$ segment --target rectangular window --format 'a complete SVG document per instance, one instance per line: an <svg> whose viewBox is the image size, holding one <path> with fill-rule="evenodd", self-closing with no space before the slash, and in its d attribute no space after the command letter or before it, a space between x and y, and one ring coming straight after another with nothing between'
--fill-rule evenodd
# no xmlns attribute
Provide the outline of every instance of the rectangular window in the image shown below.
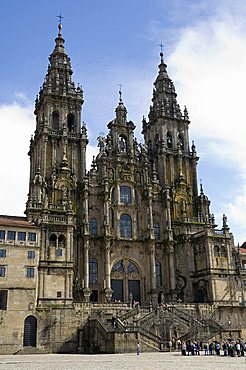
<svg viewBox="0 0 246 370"><path fill-rule="evenodd" d="M0 258L5 258L6 256L6 250L4 249L0 249Z"/></svg>
<svg viewBox="0 0 246 370"><path fill-rule="evenodd" d="M7 289L6 291L2 290L0 290L0 310L6 310L7 308Z"/></svg>
<svg viewBox="0 0 246 370"><path fill-rule="evenodd" d="M63 252L61 248L58 248L57 251L57 256L61 257L63 254Z"/></svg>
<svg viewBox="0 0 246 370"><path fill-rule="evenodd" d="M61 291L57 291L57 298L61 298L62 296L62 292Z"/></svg>
<svg viewBox="0 0 246 370"><path fill-rule="evenodd" d="M34 268L32 267L27 267L26 272L26 276L29 278L34 278Z"/></svg>
<svg viewBox="0 0 246 370"><path fill-rule="evenodd" d="M154 236L155 240L159 240L160 238L160 231L159 224L154 224Z"/></svg>
<svg viewBox="0 0 246 370"><path fill-rule="evenodd" d="M35 251L28 251L28 259L35 259Z"/></svg>
<svg viewBox="0 0 246 370"><path fill-rule="evenodd" d="M97 235L97 220L95 218L91 218L93 219L90 219L89 224L89 231L91 236L93 236Z"/></svg>
<svg viewBox="0 0 246 370"><path fill-rule="evenodd" d="M131 188L128 186L120 186L120 202L126 204L131 204L132 200L131 199Z"/></svg>
<svg viewBox="0 0 246 370"><path fill-rule="evenodd" d="M16 237L18 237L18 241L26 241L26 232L18 232L18 236Z"/></svg>
<svg viewBox="0 0 246 370"><path fill-rule="evenodd" d="M0 266L0 277L5 277L6 272L6 268L4 266Z"/></svg>
<svg viewBox="0 0 246 370"><path fill-rule="evenodd" d="M242 265L244 270L246 270L246 261L242 261Z"/></svg>
<svg viewBox="0 0 246 370"><path fill-rule="evenodd" d="M4 240L5 238L5 231L4 230L0 230L0 239Z"/></svg>
<svg viewBox="0 0 246 370"><path fill-rule="evenodd" d="M16 234L16 232L14 231L7 231L7 240L15 240Z"/></svg>
<svg viewBox="0 0 246 370"><path fill-rule="evenodd" d="M28 235L28 241L36 242L36 233L29 232Z"/></svg>

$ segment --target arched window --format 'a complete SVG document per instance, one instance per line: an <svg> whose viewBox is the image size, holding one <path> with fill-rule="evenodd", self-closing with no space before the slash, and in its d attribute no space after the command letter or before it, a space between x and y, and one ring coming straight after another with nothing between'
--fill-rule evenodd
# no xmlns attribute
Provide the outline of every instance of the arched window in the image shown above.
<svg viewBox="0 0 246 370"><path fill-rule="evenodd" d="M172 134L169 132L167 132L167 146L168 148L172 148L173 146Z"/></svg>
<svg viewBox="0 0 246 370"><path fill-rule="evenodd" d="M129 273L139 273L137 266L132 262L130 261L128 262L127 271Z"/></svg>
<svg viewBox="0 0 246 370"><path fill-rule="evenodd" d="M155 223L154 226L154 238L155 240L159 240L160 238L160 229L159 224Z"/></svg>
<svg viewBox="0 0 246 370"><path fill-rule="evenodd" d="M184 148L184 141L183 136L184 135L180 134L178 136L178 142L181 150L185 149Z"/></svg>
<svg viewBox="0 0 246 370"><path fill-rule="evenodd" d="M98 263L96 259L91 257L89 260L89 284L92 285L96 285L98 282Z"/></svg>
<svg viewBox="0 0 246 370"><path fill-rule="evenodd" d="M122 214L120 218L120 234L121 238L132 238L132 222L131 217L127 214Z"/></svg>
<svg viewBox="0 0 246 370"><path fill-rule="evenodd" d="M55 234L51 234L49 240L49 246L52 247L56 247L56 243L57 237Z"/></svg>
<svg viewBox="0 0 246 370"><path fill-rule="evenodd" d="M71 113L69 113L67 117L67 125L69 132L73 132L75 127L75 118L73 114Z"/></svg>
<svg viewBox="0 0 246 370"><path fill-rule="evenodd" d="M162 272L161 265L160 261L156 261L155 265L156 275L156 287L159 288L162 286Z"/></svg>
<svg viewBox="0 0 246 370"><path fill-rule="evenodd" d="M57 131L58 129L59 131L59 113L56 111L54 111L52 115L52 128Z"/></svg>
<svg viewBox="0 0 246 370"><path fill-rule="evenodd" d="M214 255L216 256L220 256L220 247L217 245L215 245L214 248Z"/></svg>
<svg viewBox="0 0 246 370"><path fill-rule="evenodd" d="M58 243L58 247L60 248L65 247L66 241L66 239L64 235L62 233L60 236L59 234Z"/></svg>
<svg viewBox="0 0 246 370"><path fill-rule="evenodd" d="M130 204L132 203L131 194L131 188L128 186L120 186L120 202L124 204Z"/></svg>
<svg viewBox="0 0 246 370"><path fill-rule="evenodd" d="M90 219L89 224L89 232L91 236L93 236L97 235L97 220L95 218L91 218L93 219Z"/></svg>
<svg viewBox="0 0 246 370"><path fill-rule="evenodd" d="M220 251L221 258L222 257L226 257L226 249L224 245L222 245Z"/></svg>
<svg viewBox="0 0 246 370"><path fill-rule="evenodd" d="M124 272L124 267L123 260L121 260L116 263L114 265L112 269L112 272Z"/></svg>

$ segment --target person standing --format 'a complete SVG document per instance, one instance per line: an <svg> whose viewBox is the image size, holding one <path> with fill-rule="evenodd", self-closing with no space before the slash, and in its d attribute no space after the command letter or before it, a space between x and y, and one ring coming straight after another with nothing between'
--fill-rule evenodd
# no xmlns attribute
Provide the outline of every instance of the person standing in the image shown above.
<svg viewBox="0 0 246 370"><path fill-rule="evenodd" d="M136 351L137 355L140 355L140 344L138 340L137 344L137 348Z"/></svg>

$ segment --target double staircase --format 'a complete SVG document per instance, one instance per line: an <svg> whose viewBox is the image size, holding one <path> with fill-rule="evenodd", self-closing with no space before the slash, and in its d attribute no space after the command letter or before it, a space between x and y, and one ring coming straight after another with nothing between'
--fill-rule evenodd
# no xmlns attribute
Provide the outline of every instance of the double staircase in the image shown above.
<svg viewBox="0 0 246 370"><path fill-rule="evenodd" d="M96 310L89 320L87 329L84 329L84 341L85 345L84 352L96 353L101 352L107 353L126 352L135 351L137 341L141 342L142 351L163 351L168 350L168 342L174 338L176 340L193 340L206 341L222 332L224 327L212 317L208 317L204 318L197 309L197 305L173 304L164 304L156 308L139 306L122 311L118 311L118 316L97 314Z"/></svg>

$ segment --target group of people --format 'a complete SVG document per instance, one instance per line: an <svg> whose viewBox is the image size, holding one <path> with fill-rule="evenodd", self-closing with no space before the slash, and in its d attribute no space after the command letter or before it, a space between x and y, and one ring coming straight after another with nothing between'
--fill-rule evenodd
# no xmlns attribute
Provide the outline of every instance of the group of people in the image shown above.
<svg viewBox="0 0 246 370"><path fill-rule="evenodd" d="M246 355L246 343L241 340L236 340L238 341L232 340L224 341L222 344L217 341L208 342L202 343L204 342L194 341L186 341L178 342L178 348L180 349L183 356L190 355L200 355L201 351L204 351L204 355L220 355L229 356L233 357L238 356L238 357Z"/></svg>

